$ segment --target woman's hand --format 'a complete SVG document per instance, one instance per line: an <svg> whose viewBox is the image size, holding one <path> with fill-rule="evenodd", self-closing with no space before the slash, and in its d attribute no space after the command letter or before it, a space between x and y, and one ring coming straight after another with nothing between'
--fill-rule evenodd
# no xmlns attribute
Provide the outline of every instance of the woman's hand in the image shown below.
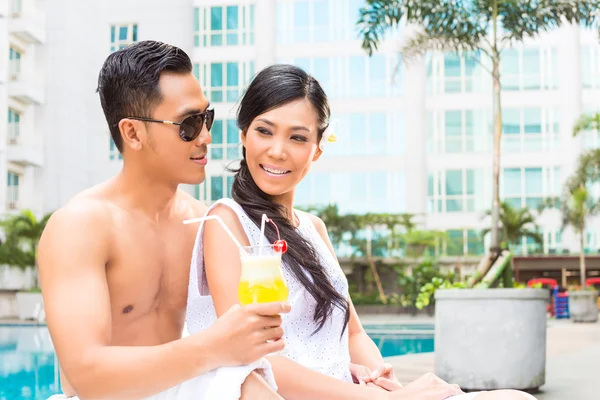
<svg viewBox="0 0 600 400"><path fill-rule="evenodd" d="M366 366L351 363L349 367L354 383L362 385L377 386L388 391L394 391L402 388L402 386L395 376L393 368L390 364L386 363L372 371Z"/></svg>

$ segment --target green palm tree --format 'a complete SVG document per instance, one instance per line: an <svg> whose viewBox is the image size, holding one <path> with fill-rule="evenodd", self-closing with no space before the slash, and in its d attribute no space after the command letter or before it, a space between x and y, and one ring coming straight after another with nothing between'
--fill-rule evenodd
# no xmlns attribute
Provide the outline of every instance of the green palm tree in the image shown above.
<svg viewBox="0 0 600 400"><path fill-rule="evenodd" d="M4 252L11 254L7 257L13 257L14 262L21 267L30 266L37 267L37 250L40 238L45 227L52 214L48 213L39 219L29 210L22 210L19 214L6 216L4 220L0 221L0 227L3 228L6 239L2 246Z"/></svg>
<svg viewBox="0 0 600 400"><path fill-rule="evenodd" d="M446 0L367 0L365 5L360 11L360 17L357 24L362 40L362 46L370 56L376 50L386 31L403 21L420 27L419 31L401 47L402 57L407 60L431 51L454 52L466 57L482 55L486 60L474 57L492 77L494 126L493 187L491 245L493 254L499 251L499 230L500 206L499 189L500 149L502 129L501 102L501 73L500 69L502 52L507 47L567 23L580 24L585 27L590 27L600 19L600 0L554 0L521 1L513 0L472 0L468 1Z"/></svg>
<svg viewBox="0 0 600 400"><path fill-rule="evenodd" d="M509 248L513 245L519 245L522 238L527 237L531 238L539 245L543 244L543 238L540 234L535 215L527 208L522 208L518 209L514 208L507 202L502 202L500 206L499 223L498 227L500 240L504 245L500 247ZM482 231L482 237L488 234L493 229L487 228ZM489 210L483 215L487 217L492 215L492 211Z"/></svg>
<svg viewBox="0 0 600 400"><path fill-rule="evenodd" d="M581 289L585 288L586 273L585 254L585 245L586 223L587 218L597 214L600 210L600 204L592 199L584 185L582 185L573 190L567 190L563 196L561 203L562 229L571 226L575 231L579 239L580 255L580 279Z"/></svg>

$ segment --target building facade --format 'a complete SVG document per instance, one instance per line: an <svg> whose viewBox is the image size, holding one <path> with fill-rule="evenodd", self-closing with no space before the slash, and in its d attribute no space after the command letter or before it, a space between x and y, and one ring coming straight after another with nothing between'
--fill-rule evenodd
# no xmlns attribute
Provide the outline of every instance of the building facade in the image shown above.
<svg viewBox="0 0 600 400"><path fill-rule="evenodd" d="M339 141L329 147L297 190L297 204L304 207L336 203L343 213L415 213L426 228L446 231L460 245L440 247L440 253L455 256L480 255L484 249L479 232L490 223L481 217L491 204L492 184L491 81L479 55L434 54L406 63L398 53L399 46L410 34L410 29L401 27L389 33L374 56L366 57L355 30L361 0L171 0L168 6L157 0L94 3L57 0L2 1L1 35L6 37L0 69L3 82L0 100L7 123L1 130L7 139L1 145L2 206L6 209L31 208L40 213L61 207L72 195L119 172L122 160L110 138L95 89L98 71L108 53L138 40L156 39L180 46L193 58L194 73L217 111L206 182L185 189L207 203L230 194L232 178L226 167L234 167L241 156L239 133L235 123L236 108L244 88L254 74L272 63L294 63L314 75L325 88L332 105L332 125ZM578 155L585 149L600 146L600 137L592 131L573 139L572 125L582 112L600 109L600 46L595 32L567 26L504 51L502 65L504 138L502 142L501 197L515 206L536 207L545 198L559 195L564 180L573 171ZM558 211L545 213L539 220L544 238L543 253L575 251L578 244L570 231L561 232ZM600 226L592 221L587 237L589 252L600 249ZM530 243L523 241L520 252L526 253Z"/></svg>

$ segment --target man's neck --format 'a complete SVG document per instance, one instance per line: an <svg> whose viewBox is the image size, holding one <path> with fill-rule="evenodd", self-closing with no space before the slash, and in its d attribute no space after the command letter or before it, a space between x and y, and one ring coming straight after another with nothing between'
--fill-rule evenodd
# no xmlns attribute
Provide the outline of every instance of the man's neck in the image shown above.
<svg viewBox="0 0 600 400"><path fill-rule="evenodd" d="M178 185L160 179L160 177L152 176L147 171L143 171L135 168L129 168L124 165L123 169L114 181L115 188L124 205L128 208L133 209L145 215L151 220L157 223L163 221L170 219L176 209L176 198Z"/></svg>

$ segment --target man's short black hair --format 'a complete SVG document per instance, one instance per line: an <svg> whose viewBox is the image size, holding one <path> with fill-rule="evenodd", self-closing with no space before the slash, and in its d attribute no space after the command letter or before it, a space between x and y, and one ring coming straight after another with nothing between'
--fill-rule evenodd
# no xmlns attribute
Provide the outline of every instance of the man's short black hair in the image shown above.
<svg viewBox="0 0 600 400"><path fill-rule="evenodd" d="M159 89L159 80L162 72L171 72L184 74L192 72L192 64L188 55L178 47L155 41L141 41L111 54L106 60L99 74L97 90L99 94L102 107L114 142L119 151L122 152L123 144L118 125L119 121L127 116L146 117L151 117L152 110L162 102L162 95Z"/></svg>

